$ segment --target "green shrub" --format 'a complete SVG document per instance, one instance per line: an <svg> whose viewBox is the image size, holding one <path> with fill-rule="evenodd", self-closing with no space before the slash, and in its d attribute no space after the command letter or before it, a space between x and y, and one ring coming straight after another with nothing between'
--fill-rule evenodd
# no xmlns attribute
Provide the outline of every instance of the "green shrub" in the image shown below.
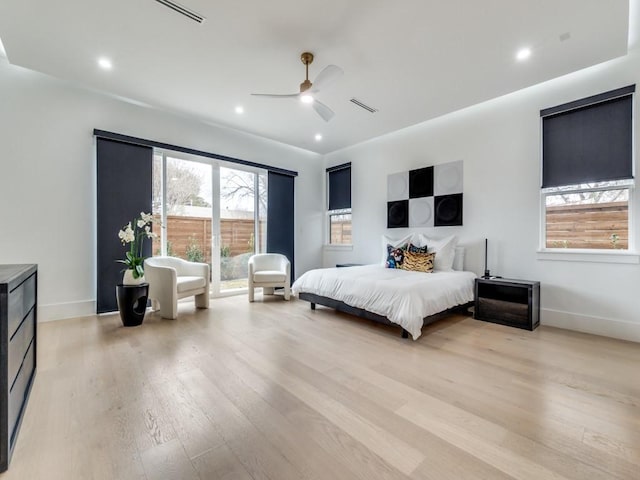
<svg viewBox="0 0 640 480"><path fill-rule="evenodd" d="M248 248L247 252L253 253L255 244L254 233L251 233L250 240L249 238L248 244Z"/></svg>
<svg viewBox="0 0 640 480"><path fill-rule="evenodd" d="M176 256L173 251L173 249L171 241L167 241L167 256ZM155 253L155 256L160 256L161 254L161 248L158 248Z"/></svg>
<svg viewBox="0 0 640 480"><path fill-rule="evenodd" d="M250 251L233 257L229 256L225 257L221 257L220 266L220 277L222 281L239 279L248 277L248 261L252 254Z"/></svg>
<svg viewBox="0 0 640 480"><path fill-rule="evenodd" d="M186 250L186 254L187 260L192 262L205 263L205 256L200 245L196 241L195 237L191 236L189 239L189 243Z"/></svg>

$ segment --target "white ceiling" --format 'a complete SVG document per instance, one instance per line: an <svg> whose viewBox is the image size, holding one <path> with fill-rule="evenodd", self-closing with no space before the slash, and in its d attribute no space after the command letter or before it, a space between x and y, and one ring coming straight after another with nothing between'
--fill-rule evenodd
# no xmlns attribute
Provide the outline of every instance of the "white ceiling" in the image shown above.
<svg viewBox="0 0 640 480"><path fill-rule="evenodd" d="M232 127L316 152L327 153L625 54L627 53L629 0L326 0L322 2L305 0L178 0L207 19L203 24L195 23L152 0L3 0L0 4L0 35L10 62L106 92L217 124ZM329 63L343 67L345 75L317 96L337 113L327 124L310 107L295 100L273 100L249 96L251 92L296 93L304 77L304 67L298 58L304 50L316 54L310 69L310 80ZM111 57L115 68L107 73L96 66L98 56ZM348 102L352 96L380 110L373 115ZM527 62L516 62L515 52L526 45L533 50ZM233 108L243 104L246 113L237 116ZM321 143L313 140L316 133L324 135ZM559 37L569 32L568 41Z"/></svg>

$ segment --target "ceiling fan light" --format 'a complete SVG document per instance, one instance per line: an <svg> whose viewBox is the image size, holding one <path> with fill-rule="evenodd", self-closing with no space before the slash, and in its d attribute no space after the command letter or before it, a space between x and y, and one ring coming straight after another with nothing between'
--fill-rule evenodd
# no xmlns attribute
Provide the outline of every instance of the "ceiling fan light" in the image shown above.
<svg viewBox="0 0 640 480"><path fill-rule="evenodd" d="M306 103L308 104L313 103L314 99L312 95L308 94L302 94L300 97L301 102Z"/></svg>

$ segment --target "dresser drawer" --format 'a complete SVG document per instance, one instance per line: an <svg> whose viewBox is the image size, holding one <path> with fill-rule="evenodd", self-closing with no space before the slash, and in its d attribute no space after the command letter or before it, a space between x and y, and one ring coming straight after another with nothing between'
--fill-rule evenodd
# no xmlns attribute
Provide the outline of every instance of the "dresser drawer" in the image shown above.
<svg viewBox="0 0 640 480"><path fill-rule="evenodd" d="M23 361L28 348L34 335L35 323L35 309L32 309L25 320L22 323L10 341L8 351L8 384L10 389L13 384L19 369Z"/></svg>
<svg viewBox="0 0 640 480"><path fill-rule="evenodd" d="M36 275L32 275L21 284L9 293L8 316L8 331L9 339L13 335L29 310L35 305L36 291Z"/></svg>
<svg viewBox="0 0 640 480"><path fill-rule="evenodd" d="M24 404L27 391L27 387L32 376L35 366L35 342L32 342L25 357L14 384L9 394L8 409L8 430L11 446L13 445L15 428L17 424L22 408Z"/></svg>

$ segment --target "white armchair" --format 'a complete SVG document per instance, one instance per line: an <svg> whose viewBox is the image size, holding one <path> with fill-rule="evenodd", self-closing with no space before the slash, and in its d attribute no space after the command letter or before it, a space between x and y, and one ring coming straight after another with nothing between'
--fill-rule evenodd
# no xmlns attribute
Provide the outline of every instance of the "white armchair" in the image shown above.
<svg viewBox="0 0 640 480"><path fill-rule="evenodd" d="M254 288L259 287L263 287L264 294L273 294L274 287L284 287L284 296L285 300L289 300L290 296L290 262L285 255L278 254L257 254L250 257L248 264L248 290L249 302L254 302Z"/></svg>
<svg viewBox="0 0 640 480"><path fill-rule="evenodd" d="M151 299L153 312L159 310L162 318L177 319L177 300L190 296L195 296L195 304L197 308L209 308L210 269L208 264L204 263L189 262L179 258L158 256L146 259L144 263L145 278L149 284L149 298Z"/></svg>

